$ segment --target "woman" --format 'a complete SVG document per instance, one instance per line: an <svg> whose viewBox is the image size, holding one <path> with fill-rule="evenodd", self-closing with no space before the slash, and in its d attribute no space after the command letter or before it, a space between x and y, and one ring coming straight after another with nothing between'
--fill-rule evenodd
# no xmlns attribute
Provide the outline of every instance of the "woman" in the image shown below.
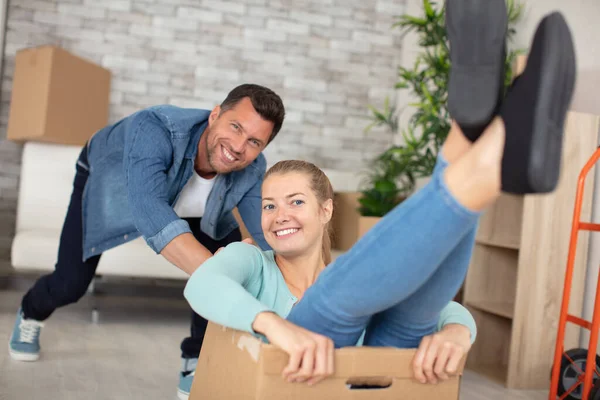
<svg viewBox="0 0 600 400"><path fill-rule="evenodd" d="M333 372L333 348L356 345L364 334L363 345L423 349L415 359L415 376L422 381L442 380L457 369L452 353L459 347L446 346L430 351L422 341L446 331L438 329L446 308L462 283L467 270L479 216L502 193L545 193L555 189L560 169L563 126L574 86L575 56L569 30L561 14L553 13L544 18L535 33L525 71L513 84L501 105L489 100L498 97L503 74L503 42L488 31L497 25L497 12L490 5L498 6L503 0L468 3L472 6L457 10L452 1L447 3L448 28L453 66L450 78L449 108L457 117L440 153L431 182L390 212L346 253L326 267L322 246L327 246L325 230L333 212L330 188L319 173L298 172L294 163L282 163L270 170L264 181L262 224L265 237L274 250L274 255L243 243L232 243L196 270L186 285L185 296L196 312L215 322L263 335L291 356L282 375L290 381L316 383ZM468 348L458 334L446 337L445 342L461 343L463 354ZM478 82L469 96L453 93L469 85ZM279 279L285 282L274 292L266 290ZM489 46L480 46L478 41L491 37ZM484 104L489 104L490 113L486 114ZM455 30L457 26L465 27L462 32Z"/></svg>
<svg viewBox="0 0 600 400"><path fill-rule="evenodd" d="M263 200L262 225L265 238L273 250L265 251L246 243L233 243L220 251L196 270L186 286L185 295L193 309L207 319L225 326L253 333L258 331L254 325L266 311L285 319L293 307L331 261L330 251L329 226L333 211L333 189L326 175L314 165L303 161L289 160L276 163L266 174L262 189ZM476 333L475 323L469 312L458 303L450 302L441 311L436 324L436 333L425 337L416 356L414 365L415 375L423 382L427 379L434 384L439 379L447 379L446 370L454 371L475 339ZM259 329L276 345L283 338L267 329ZM333 352L333 344L330 340L326 351ZM362 336L353 344L362 344ZM281 335L289 335L284 330ZM438 368L434 370L434 361Z"/></svg>

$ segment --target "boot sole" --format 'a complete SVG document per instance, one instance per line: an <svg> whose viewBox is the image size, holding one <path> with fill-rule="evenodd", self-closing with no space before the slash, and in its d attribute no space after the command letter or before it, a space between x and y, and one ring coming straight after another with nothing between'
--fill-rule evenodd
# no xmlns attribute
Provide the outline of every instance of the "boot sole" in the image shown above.
<svg viewBox="0 0 600 400"><path fill-rule="evenodd" d="M565 120L574 90L576 70L576 57L570 31L563 17L558 13L554 13L548 16L543 46L544 52L540 73L540 82L531 141L530 154L527 168L529 188L533 193L545 193L553 191L558 184L561 163Z"/></svg>
<svg viewBox="0 0 600 400"><path fill-rule="evenodd" d="M448 110L453 119L461 126L486 126L493 117L497 107L504 84L505 44L508 22L505 0L446 0L446 28L450 46L451 65L448 88Z"/></svg>

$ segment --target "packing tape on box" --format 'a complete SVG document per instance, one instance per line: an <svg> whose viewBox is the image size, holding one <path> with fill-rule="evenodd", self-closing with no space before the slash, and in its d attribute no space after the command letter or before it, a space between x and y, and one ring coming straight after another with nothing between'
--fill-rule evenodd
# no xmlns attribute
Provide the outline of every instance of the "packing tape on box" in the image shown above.
<svg viewBox="0 0 600 400"><path fill-rule="evenodd" d="M252 359L256 362L258 362L260 351L261 342L257 339L253 337L249 336L241 336L238 341L237 346L241 351L246 350L250 355Z"/></svg>

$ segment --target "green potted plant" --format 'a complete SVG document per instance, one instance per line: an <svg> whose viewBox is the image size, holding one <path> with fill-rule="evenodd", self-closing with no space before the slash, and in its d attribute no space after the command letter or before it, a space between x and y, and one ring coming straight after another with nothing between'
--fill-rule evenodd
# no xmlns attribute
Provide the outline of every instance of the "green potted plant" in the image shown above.
<svg viewBox="0 0 600 400"><path fill-rule="evenodd" d="M387 131L396 134L399 130L404 144L391 146L375 158L368 166L366 179L363 181L358 210L361 217L359 232L360 236L390 210L413 193L418 181L431 176L438 153L450 129L450 116L447 109L447 87L450 67L449 48L445 27L444 7L431 0L423 0L422 14L417 16L402 14L392 28L401 28L404 32L415 31L422 51L418 55L412 67L400 66L398 70L399 77L394 89L408 90L417 100L408 105L415 109L406 127L399 127L397 107L386 98L382 110L369 106L371 123L367 126L366 131L370 131L374 127L385 127ZM515 32L514 26L522 15L523 5L516 0L507 0L507 7L509 23L507 39L511 39ZM506 60L506 73L505 86L509 85L512 79L512 66L516 58L523 51L517 50L508 50Z"/></svg>

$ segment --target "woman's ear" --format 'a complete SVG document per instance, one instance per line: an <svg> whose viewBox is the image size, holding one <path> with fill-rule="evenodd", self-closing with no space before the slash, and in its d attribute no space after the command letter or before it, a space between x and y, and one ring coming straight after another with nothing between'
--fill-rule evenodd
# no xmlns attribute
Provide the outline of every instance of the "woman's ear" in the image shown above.
<svg viewBox="0 0 600 400"><path fill-rule="evenodd" d="M325 224L331 221L333 212L333 201L332 199L328 199L323 203L322 207L323 213L323 224Z"/></svg>

